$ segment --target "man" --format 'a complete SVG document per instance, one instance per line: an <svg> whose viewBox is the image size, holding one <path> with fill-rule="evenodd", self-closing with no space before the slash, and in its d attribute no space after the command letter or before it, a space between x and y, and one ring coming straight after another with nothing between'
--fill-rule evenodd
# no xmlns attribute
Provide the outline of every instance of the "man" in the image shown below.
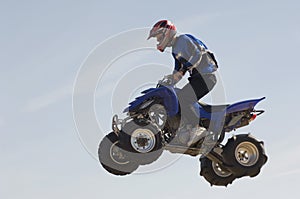
<svg viewBox="0 0 300 199"><path fill-rule="evenodd" d="M188 124L192 125L193 129L193 134L190 138L188 145L193 144L197 135L197 132L203 132L202 128L199 127L199 119L192 105L212 90L216 83L216 78L214 73L217 69L217 63L213 54L207 50L207 47L202 42L191 35L184 34L178 35L174 24L167 20L159 20L151 29L148 39L155 37L158 43L156 48L163 53L166 47L172 47L172 54L175 60L175 67L171 77L175 85L188 71L191 76L188 78L189 82L177 93L180 104L182 118L187 120Z"/></svg>

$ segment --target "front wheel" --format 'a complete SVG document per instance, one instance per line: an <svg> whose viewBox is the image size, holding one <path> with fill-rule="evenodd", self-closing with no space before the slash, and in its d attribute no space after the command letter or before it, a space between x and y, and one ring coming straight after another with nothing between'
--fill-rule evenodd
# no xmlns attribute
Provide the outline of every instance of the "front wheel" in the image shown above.
<svg viewBox="0 0 300 199"><path fill-rule="evenodd" d="M98 152L99 160L102 166L109 172L115 175L126 175L131 173L137 169L139 165L135 162L129 159L128 157L128 153L119 146L119 140L117 135L113 132L110 133L104 137L99 146Z"/></svg>
<svg viewBox="0 0 300 199"><path fill-rule="evenodd" d="M123 148L130 153L130 158L135 161L142 165L150 164L156 160L160 157L163 151L162 146L162 141L161 134L158 129L154 126L150 124L144 125L139 125L132 121L125 125L120 133L120 143Z"/></svg>
<svg viewBox="0 0 300 199"><path fill-rule="evenodd" d="M242 135L237 135L228 140L227 144L224 146L222 154L224 161L228 164L232 165L233 171L237 177L248 176L253 177L259 174L262 166L266 163L267 159L264 148L263 143L248 134L240 134Z"/></svg>
<svg viewBox="0 0 300 199"><path fill-rule="evenodd" d="M227 186L227 185L232 183L236 178L234 174L227 170L217 163L212 161L206 157L202 157L200 160L201 164L201 168L200 175L204 177L211 185L212 187L213 185L220 186Z"/></svg>

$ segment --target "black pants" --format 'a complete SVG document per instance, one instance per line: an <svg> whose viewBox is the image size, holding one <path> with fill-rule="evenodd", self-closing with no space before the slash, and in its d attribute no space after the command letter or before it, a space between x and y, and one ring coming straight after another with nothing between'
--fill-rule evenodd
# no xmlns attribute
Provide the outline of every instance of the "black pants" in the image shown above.
<svg viewBox="0 0 300 199"><path fill-rule="evenodd" d="M193 126L195 126L199 124L199 116L196 114L194 109L192 105L207 94L212 90L216 83L216 78L214 74L206 74L202 75L199 73L197 73L192 75L188 78L189 82L188 84L187 84L177 93L180 105L181 113L181 119L186 120L188 121L184 121Z"/></svg>

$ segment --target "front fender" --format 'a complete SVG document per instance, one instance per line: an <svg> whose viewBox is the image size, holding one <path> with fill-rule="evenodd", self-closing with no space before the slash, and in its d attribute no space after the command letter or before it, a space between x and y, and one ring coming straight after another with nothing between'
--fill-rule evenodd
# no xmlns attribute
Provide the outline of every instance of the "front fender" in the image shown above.
<svg viewBox="0 0 300 199"><path fill-rule="evenodd" d="M174 88L170 86L163 86L165 87L153 88L149 89L142 92L144 95L138 97L133 101L129 103L129 106L122 112L128 112L137 110L142 104L144 102L149 99L153 98L157 98L162 99L163 105L165 106L168 116L173 116L177 114L178 112L178 101L176 93Z"/></svg>

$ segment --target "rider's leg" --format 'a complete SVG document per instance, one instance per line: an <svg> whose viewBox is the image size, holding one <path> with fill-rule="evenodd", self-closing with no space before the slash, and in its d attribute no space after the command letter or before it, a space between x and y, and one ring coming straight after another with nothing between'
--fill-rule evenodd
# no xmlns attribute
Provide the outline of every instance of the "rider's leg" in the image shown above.
<svg viewBox="0 0 300 199"><path fill-rule="evenodd" d="M193 143L198 140L196 138L203 135L203 128L199 126L199 118L200 118L198 110L194 110L196 109L192 105L208 93L213 88L216 83L216 79L214 75L206 75L202 76L198 73L199 74L192 75L189 79L189 83L183 87L179 93L178 92L178 97L180 104L181 110L181 114L182 118L185 118L190 125L194 128L193 131L192 135L188 143L189 145Z"/></svg>

